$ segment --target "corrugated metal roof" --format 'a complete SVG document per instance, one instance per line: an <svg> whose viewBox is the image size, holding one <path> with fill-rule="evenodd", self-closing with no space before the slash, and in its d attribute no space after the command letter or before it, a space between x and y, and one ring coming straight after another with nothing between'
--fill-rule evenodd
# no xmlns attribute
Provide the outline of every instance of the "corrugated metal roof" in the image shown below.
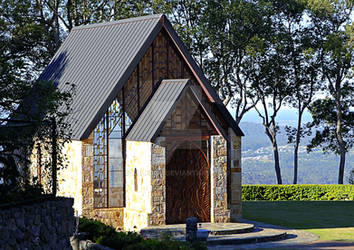
<svg viewBox="0 0 354 250"><path fill-rule="evenodd" d="M153 96L136 122L131 129L129 133L126 138L127 140L142 141L151 141L170 112L173 108L177 101L184 91L188 83L188 79L176 79L172 80L163 80Z"/></svg>
<svg viewBox="0 0 354 250"><path fill-rule="evenodd" d="M75 97L72 104L73 112L68 119L72 125L73 133L73 139L86 139L95 127L135 68L138 63L160 30L164 27L178 48L206 92L217 105L226 120L238 135L244 135L228 111L223 105L220 99L200 69L194 61L170 23L164 15L151 15L141 17L126 19L120 21L75 27L58 50L51 62L41 75L40 80L51 80L62 90L66 90L70 87L64 83L75 84L77 89Z"/></svg>
<svg viewBox="0 0 354 250"><path fill-rule="evenodd" d="M41 76L39 80L52 80L62 90L66 90L69 86L64 84L68 82L76 85L76 95L72 103L73 114L68 118L72 124L73 134L73 139L85 139L93 129L130 75L133 71L136 65L162 26L160 20L163 15L152 15L148 16L128 19L114 22L99 24L81 26L74 28L59 49L50 63Z"/></svg>

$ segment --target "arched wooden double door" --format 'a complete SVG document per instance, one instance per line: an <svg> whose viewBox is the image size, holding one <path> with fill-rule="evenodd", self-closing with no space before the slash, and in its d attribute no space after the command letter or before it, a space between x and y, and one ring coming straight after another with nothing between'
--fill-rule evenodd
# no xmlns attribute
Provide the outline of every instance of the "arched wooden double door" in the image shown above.
<svg viewBox="0 0 354 250"><path fill-rule="evenodd" d="M172 224L175 223L185 223L187 217L197 217L199 222L210 222L210 206L211 202L210 187L210 168L207 153L208 141L200 142L199 143L184 141L184 142L175 144L169 151L168 156L166 170L166 223Z"/></svg>

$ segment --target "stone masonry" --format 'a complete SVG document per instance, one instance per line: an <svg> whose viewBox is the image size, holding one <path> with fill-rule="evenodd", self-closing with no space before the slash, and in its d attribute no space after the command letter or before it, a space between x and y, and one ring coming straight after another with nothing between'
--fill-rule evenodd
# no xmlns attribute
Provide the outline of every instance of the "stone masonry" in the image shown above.
<svg viewBox="0 0 354 250"><path fill-rule="evenodd" d="M156 144L152 144L152 149L151 170L152 176L151 174L152 196L152 212L149 216L149 226L156 225L161 225L165 224L166 212L166 169L165 148Z"/></svg>
<svg viewBox="0 0 354 250"><path fill-rule="evenodd" d="M224 223L230 221L230 210L228 209L227 198L227 141L220 136L212 136L211 139L211 188L212 186L211 195L211 222L216 223Z"/></svg>
<svg viewBox="0 0 354 250"><path fill-rule="evenodd" d="M29 203L17 204L14 206L0 206L0 249L72 249L70 243L70 238L73 234L74 230L74 221L73 198L55 198L57 199L40 200Z"/></svg>

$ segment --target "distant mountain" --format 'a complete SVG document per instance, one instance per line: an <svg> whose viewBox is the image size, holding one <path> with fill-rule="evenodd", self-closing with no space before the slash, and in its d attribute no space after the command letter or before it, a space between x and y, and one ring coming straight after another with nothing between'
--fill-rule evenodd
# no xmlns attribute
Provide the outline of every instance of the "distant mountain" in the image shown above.
<svg viewBox="0 0 354 250"><path fill-rule="evenodd" d="M279 125L284 125L282 126L288 125L295 126L297 123L297 113L296 109L286 108L282 109L281 108L278 112L277 118ZM242 117L243 122L256 123L261 123L262 121L258 114L256 110L250 110L245 114L243 118ZM302 119L303 123L306 123L312 121L312 117L310 113L307 111L305 111ZM230 113L234 116L235 111L231 108L229 108Z"/></svg>
<svg viewBox="0 0 354 250"><path fill-rule="evenodd" d="M263 125L259 123L243 122L239 125L245 134L242 140L242 180L244 184L276 184L276 180L274 168L273 154L271 145L269 139L265 134ZM308 154L306 151L306 145L311 138L305 138L302 143L299 152L299 161L298 184L333 184L337 183L339 157L332 153L328 154L324 154L319 150ZM287 136L283 126L280 126L280 133L277 138L279 147L280 159L282 175L284 184L291 184L293 179L293 145L287 143ZM354 150L348 153L346 158L345 183L347 183L350 170L354 168Z"/></svg>

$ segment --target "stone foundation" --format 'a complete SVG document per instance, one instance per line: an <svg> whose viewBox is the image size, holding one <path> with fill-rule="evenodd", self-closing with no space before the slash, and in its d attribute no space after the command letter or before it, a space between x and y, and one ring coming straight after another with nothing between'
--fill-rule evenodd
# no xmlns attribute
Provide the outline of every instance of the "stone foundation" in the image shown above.
<svg viewBox="0 0 354 250"><path fill-rule="evenodd" d="M86 209L84 216L91 219L100 221L106 224L111 226L117 230L119 231L124 229L125 208L96 208L88 211Z"/></svg>

